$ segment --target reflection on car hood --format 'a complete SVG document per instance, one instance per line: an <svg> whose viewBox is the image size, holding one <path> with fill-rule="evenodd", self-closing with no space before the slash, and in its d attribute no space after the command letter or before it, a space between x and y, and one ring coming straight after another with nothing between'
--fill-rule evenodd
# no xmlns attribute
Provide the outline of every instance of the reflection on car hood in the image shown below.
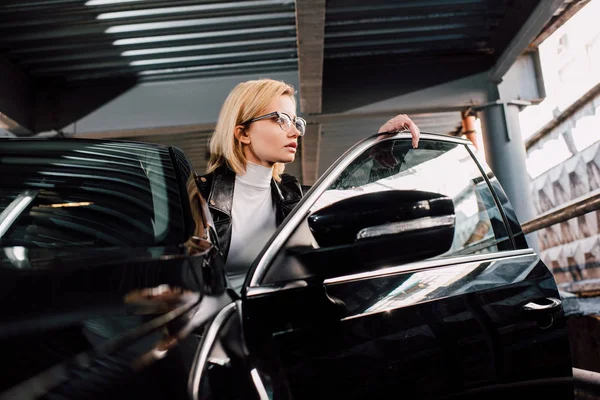
<svg viewBox="0 0 600 400"><path fill-rule="evenodd" d="M144 308L145 312L167 311L169 306L185 293L201 292L201 285L194 271L192 260L184 248L174 247L81 249L29 249L21 247L5 247L0 253L0 328L1 336L18 334L18 330L36 329L41 319L54 324L62 324L86 319L92 315L106 315L131 314L132 309ZM154 308L148 298L158 299Z"/></svg>

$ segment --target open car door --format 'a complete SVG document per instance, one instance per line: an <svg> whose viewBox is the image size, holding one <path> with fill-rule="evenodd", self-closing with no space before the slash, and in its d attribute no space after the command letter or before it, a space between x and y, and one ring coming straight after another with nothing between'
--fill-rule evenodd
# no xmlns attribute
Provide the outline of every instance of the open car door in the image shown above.
<svg viewBox="0 0 600 400"><path fill-rule="evenodd" d="M503 398L515 394L534 395L538 398L573 398L569 344L561 302L553 276L535 252L528 247L504 193L488 167L476 159L469 141L423 133L418 149L413 149L408 134L399 134L393 137L365 139L347 152L324 174L286 221L255 263L243 290L241 308L244 336L252 359L272 399L341 398L345 399L410 398Z"/></svg>

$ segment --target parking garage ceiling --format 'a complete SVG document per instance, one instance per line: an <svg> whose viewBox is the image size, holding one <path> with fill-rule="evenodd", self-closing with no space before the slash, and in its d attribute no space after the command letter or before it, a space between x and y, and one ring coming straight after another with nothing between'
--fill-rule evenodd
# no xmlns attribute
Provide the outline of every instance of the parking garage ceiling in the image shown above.
<svg viewBox="0 0 600 400"><path fill-rule="evenodd" d="M4 0L0 6L0 65L4 65L2 80L10 81L24 104L34 104L35 115L17 115L16 122L35 133L54 125L67 124L118 95L139 82L289 71L299 71L302 111L306 113L339 112L377 100L366 95L341 105L339 98L358 85L389 88L390 94L414 90L492 68L500 59L525 23L545 1L553 8L554 15L548 25L581 1L511 0L251 0L246 1L184 0ZM0 99L0 112L11 118L11 113L3 111ZM377 96L385 96L385 90L377 90ZM69 101L64 101L64 93L70 93ZM400 81L404 86L389 85Z"/></svg>

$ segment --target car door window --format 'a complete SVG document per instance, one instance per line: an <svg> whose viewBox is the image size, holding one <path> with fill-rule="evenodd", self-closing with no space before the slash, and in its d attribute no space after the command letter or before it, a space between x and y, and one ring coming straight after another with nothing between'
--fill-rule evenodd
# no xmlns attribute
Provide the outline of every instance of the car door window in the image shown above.
<svg viewBox="0 0 600 400"><path fill-rule="evenodd" d="M287 256L287 249L300 248L319 248L318 244L308 225L308 219L311 214L335 203L352 197L370 193L397 190L410 190L440 193L452 199L455 213L455 229L451 247L445 252L433 258L452 257L494 252L514 249L501 212L489 187L473 157L464 144L432 140L421 140L418 149L413 149L409 139L385 140L372 146L348 165L333 182L313 203L308 214L295 229L273 261L274 268L268 268L264 283L293 279L303 275L303 266L292 257Z"/></svg>
<svg viewBox="0 0 600 400"><path fill-rule="evenodd" d="M176 176L167 150L159 147L143 146L126 142L100 142L72 141L68 143L41 142L36 146L27 147L18 141L5 142L0 152L0 161L4 173L0 178L0 211L3 215L0 230L0 245L49 248L73 247L149 246L180 243L182 237L183 227L179 193L177 189Z"/></svg>
<svg viewBox="0 0 600 400"><path fill-rule="evenodd" d="M393 190L416 190L440 193L449 197L453 200L456 218L455 233L452 246L443 256L484 253L512 248L502 216L487 183L474 160L464 145L455 143L423 140L417 149L413 149L410 140L388 140L377 144L361 155L348 166L312 206L311 213L338 201L362 194Z"/></svg>

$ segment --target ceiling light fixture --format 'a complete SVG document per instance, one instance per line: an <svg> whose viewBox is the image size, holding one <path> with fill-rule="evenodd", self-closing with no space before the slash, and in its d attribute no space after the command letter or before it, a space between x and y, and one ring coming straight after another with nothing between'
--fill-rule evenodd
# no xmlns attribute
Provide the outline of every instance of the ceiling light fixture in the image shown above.
<svg viewBox="0 0 600 400"><path fill-rule="evenodd" d="M234 47L247 47L255 45L282 44L288 43L292 44L296 42L296 38L292 37L286 37L282 38L267 39L244 41L240 41L221 43L215 43L195 45L181 46L172 47L154 48L123 51L120 55L125 57L168 53L192 51L196 51L218 49L224 49Z"/></svg>
<svg viewBox="0 0 600 400"><path fill-rule="evenodd" d="M295 25L286 25L282 26L278 26L259 28L255 28L231 30L204 32L192 33L184 34L166 35L119 39L114 41L113 45L117 46L126 45L134 45L150 43L185 40L200 39L224 37L236 35L241 35L239 36L254 34L268 33L295 32Z"/></svg>
<svg viewBox="0 0 600 400"><path fill-rule="evenodd" d="M84 4L87 6L107 5L114 4L124 3L137 2L142 0L89 0Z"/></svg>
<svg viewBox="0 0 600 400"><path fill-rule="evenodd" d="M268 66L282 64L291 64L297 62L297 58L291 59L282 59L276 60L256 61L226 64L210 65L173 68L140 71L137 75L144 76L149 76L163 74L183 73L190 72L198 72L216 70L220 70L230 68L257 67L262 66Z"/></svg>
<svg viewBox="0 0 600 400"><path fill-rule="evenodd" d="M291 49L276 49L272 50L268 50L244 52L205 55L181 57L165 58L141 60L136 60L129 63L130 66L138 66L149 65L184 62L201 61L212 60L221 58L236 57L253 56L276 55L284 53L289 53Z"/></svg>
<svg viewBox="0 0 600 400"><path fill-rule="evenodd" d="M98 14L97 19L103 20L158 15L183 13L221 11L246 7L260 7L271 6L290 5L294 4L294 0L260 0L258 1L244 1L232 3L208 4L204 4L187 6L169 7L155 8L136 10L122 11Z"/></svg>
<svg viewBox="0 0 600 400"><path fill-rule="evenodd" d="M284 13L278 13L258 15L252 15L225 17L221 17L196 19L169 21L146 23L111 26L106 29L105 33L116 33L135 32L149 30L168 29L173 28L199 26L227 24L233 24L245 22L264 22L274 20L295 19L295 12L286 12Z"/></svg>

